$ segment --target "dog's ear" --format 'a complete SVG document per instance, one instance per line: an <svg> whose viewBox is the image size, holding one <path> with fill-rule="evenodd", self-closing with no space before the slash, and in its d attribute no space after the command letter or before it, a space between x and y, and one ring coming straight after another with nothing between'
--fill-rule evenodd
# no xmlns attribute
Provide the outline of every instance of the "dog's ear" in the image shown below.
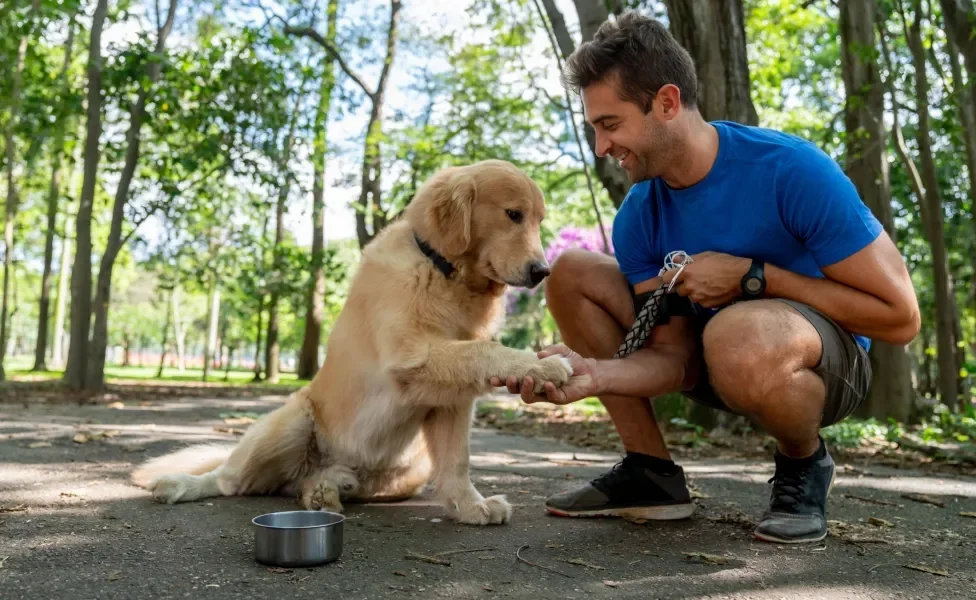
<svg viewBox="0 0 976 600"><path fill-rule="evenodd" d="M454 255L460 255L468 250L472 241L471 236L471 221L476 192L475 182L469 174L462 171L456 173L443 183L444 187L437 195L437 199L433 208L434 225L444 253Z"/></svg>

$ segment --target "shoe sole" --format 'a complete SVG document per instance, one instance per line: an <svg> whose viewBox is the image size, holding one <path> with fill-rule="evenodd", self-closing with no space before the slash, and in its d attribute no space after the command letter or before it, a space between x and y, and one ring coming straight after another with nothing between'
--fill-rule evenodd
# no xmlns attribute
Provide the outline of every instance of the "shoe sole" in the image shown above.
<svg viewBox="0 0 976 600"><path fill-rule="evenodd" d="M767 542L783 544L801 544L819 542L826 538L830 529L826 529L822 534L816 537L800 538L782 538L767 534L761 533L755 530L754 535L755 539ZM829 498L830 493L835 482L836 468L832 472L826 496Z"/></svg>
<svg viewBox="0 0 976 600"><path fill-rule="evenodd" d="M574 518L614 518L656 520L680 520L690 517L695 511L695 504L686 504L640 507L634 507L585 511L568 511L546 506L546 511L555 516Z"/></svg>

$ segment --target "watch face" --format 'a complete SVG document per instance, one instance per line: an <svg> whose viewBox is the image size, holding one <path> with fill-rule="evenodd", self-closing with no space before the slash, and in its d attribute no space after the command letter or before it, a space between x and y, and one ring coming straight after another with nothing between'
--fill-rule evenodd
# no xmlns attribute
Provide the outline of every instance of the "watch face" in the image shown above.
<svg viewBox="0 0 976 600"><path fill-rule="evenodd" d="M746 290L750 293L756 293L760 291L762 285L760 278L750 278L746 280L745 285Z"/></svg>

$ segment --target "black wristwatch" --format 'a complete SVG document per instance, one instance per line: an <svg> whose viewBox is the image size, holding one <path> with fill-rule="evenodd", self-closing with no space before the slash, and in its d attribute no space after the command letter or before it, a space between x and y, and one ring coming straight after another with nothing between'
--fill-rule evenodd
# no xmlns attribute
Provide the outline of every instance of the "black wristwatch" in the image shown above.
<svg viewBox="0 0 976 600"><path fill-rule="evenodd" d="M764 261L758 259L754 259L748 271L743 277L741 281L741 285L744 299L753 299L761 297L766 287L766 281L764 275Z"/></svg>

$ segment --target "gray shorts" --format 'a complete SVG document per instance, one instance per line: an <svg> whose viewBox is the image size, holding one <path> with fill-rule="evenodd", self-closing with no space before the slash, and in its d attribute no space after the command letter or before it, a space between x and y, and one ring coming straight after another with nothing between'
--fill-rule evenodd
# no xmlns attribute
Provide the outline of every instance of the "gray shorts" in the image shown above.
<svg viewBox="0 0 976 600"><path fill-rule="evenodd" d="M872 366L867 352L845 331L834 321L819 311L803 303L784 299L776 299L793 307L813 325L820 335L823 350L820 362L813 370L820 375L824 382L826 390L825 406L821 426L825 427L849 417L861 404L869 393L872 377ZM712 408L734 413L719 397L709 383L707 370L703 369L696 386L684 394L694 401Z"/></svg>

